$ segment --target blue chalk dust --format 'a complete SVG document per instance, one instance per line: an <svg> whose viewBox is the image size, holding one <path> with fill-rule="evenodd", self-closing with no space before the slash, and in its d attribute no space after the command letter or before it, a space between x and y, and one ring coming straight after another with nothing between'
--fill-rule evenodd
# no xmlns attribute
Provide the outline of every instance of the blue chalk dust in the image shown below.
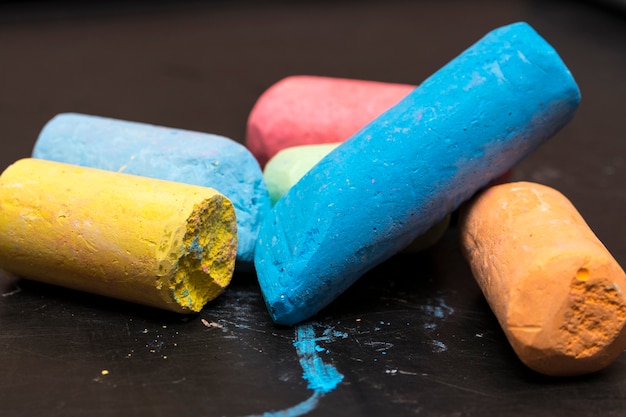
<svg viewBox="0 0 626 417"><path fill-rule="evenodd" d="M328 336L325 336L321 339L315 339L315 331L312 325L308 324L296 327L296 338L294 345L298 354L300 363L303 369L303 378L308 381L308 388L318 393L326 393L332 391L343 379L343 375L338 372L334 366L324 363L318 354L319 350L325 351L316 344L316 340L328 340Z"/></svg>
<svg viewBox="0 0 626 417"><path fill-rule="evenodd" d="M454 309L448 306L445 301L443 297L439 297L434 300L436 304L426 304L420 307L421 311L422 310L431 316L441 319L445 318L450 315L454 313Z"/></svg>
<svg viewBox="0 0 626 417"><path fill-rule="evenodd" d="M293 325L310 318L329 304L365 273L397 253L457 208L477 191L510 169L538 146L554 135L572 119L580 101L580 92L571 74L554 49L527 24L521 22L499 28L489 33L422 83L396 105L390 108L328 154L293 186L270 210L259 231L254 262L259 283L270 315L277 324Z"/></svg>
<svg viewBox="0 0 626 417"><path fill-rule="evenodd" d="M313 324L306 324L296 327L295 334L295 339L293 343L299 358L299 362L303 370L302 378L308 382L307 388L314 391L313 395L306 400L292 407L283 410L266 412L260 415L252 416L247 417L296 417L304 415L315 409L323 396L336 388L343 379L343 375L337 371L335 367L324 362L318 354L320 352L329 352L317 344L318 341L331 341L337 338L347 338L347 333L335 331L332 327L327 327L323 332L321 337L316 337L315 329Z"/></svg>

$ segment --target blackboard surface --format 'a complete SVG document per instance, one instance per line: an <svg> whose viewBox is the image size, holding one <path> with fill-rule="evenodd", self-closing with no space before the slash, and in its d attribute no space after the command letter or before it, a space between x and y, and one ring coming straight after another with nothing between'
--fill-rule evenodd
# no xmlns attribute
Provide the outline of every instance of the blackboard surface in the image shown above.
<svg viewBox="0 0 626 417"><path fill-rule="evenodd" d="M0 272L0 416L32 416L191 416L456 416L623 416L626 408L626 355L601 372L577 378L555 379L537 374L525 367L514 354L460 254L454 225L438 244L419 254L400 254L373 269L315 318L292 328L272 324L253 274L236 273L229 289L195 316L183 316L14 277ZM385 1L351 1L59 2L7 2L0 4L0 170L21 157L28 157L42 125L58 113L71 111L220 134L241 142L244 138L246 119L257 97L272 84L288 75L317 75L417 84L493 28L525 20L555 47L579 84L583 100L573 122L515 167L513 179L536 181L557 188L571 200L620 264L626 265L626 192L626 111L626 20L618 2L534 1Z"/></svg>

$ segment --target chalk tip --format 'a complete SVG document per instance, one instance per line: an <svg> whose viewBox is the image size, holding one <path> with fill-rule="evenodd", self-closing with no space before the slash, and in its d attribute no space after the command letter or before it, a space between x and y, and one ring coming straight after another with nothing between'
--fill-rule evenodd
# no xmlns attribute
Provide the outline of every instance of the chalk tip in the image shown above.
<svg viewBox="0 0 626 417"><path fill-rule="evenodd" d="M272 277L266 276L262 273L257 275L258 281L265 304L270 317L275 324L282 326L293 326L310 318L317 312L317 306L315 302L305 297L306 295L298 292L297 286L284 286L279 283L278 277L272 275Z"/></svg>
<svg viewBox="0 0 626 417"><path fill-rule="evenodd" d="M293 314L293 307L286 303L282 301L278 301L274 302L267 301L266 303L268 311L274 323L279 325L286 326L291 326L297 323L299 320L294 319Z"/></svg>

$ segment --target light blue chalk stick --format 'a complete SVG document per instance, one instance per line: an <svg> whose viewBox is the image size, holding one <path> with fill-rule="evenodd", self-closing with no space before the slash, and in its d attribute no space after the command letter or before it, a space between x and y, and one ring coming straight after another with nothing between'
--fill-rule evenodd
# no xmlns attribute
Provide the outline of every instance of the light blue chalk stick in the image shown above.
<svg viewBox="0 0 626 417"><path fill-rule="evenodd" d="M235 141L222 136L84 114L64 113L55 116L42 129L32 152L33 157L84 166L209 187L222 193L232 201L236 211L238 231L238 247L236 269L253 271L254 249L258 233L262 220L269 211L271 204L260 166L248 149Z"/></svg>
<svg viewBox="0 0 626 417"><path fill-rule="evenodd" d="M493 30L427 79L403 100L371 122L326 156L280 199L265 219L259 234L255 255L255 265L259 283L272 319L278 324L291 325L310 318L330 303L367 271L386 260L457 208L477 191L511 168L534 149L557 132L572 119L580 101L580 94L577 84L555 50L525 22L519 22Z"/></svg>

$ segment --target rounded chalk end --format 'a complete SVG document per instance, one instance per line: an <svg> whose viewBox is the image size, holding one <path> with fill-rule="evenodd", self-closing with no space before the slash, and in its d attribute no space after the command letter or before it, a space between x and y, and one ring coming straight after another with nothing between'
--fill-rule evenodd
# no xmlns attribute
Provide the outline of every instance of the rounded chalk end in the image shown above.
<svg viewBox="0 0 626 417"><path fill-rule="evenodd" d="M492 186L480 193L462 211L459 221L462 248L477 281L519 359L530 368L544 375L559 377L583 375L601 370L613 362L626 348L626 295L622 292L626 285L626 273L589 227L582 216L568 199L557 190L541 184L523 181Z"/></svg>
<svg viewBox="0 0 626 417"><path fill-rule="evenodd" d="M280 150L293 146L343 142L350 137L358 130L405 97L415 89L414 85L365 80L306 75L292 75L278 81L261 94L252 109L247 120L245 144L263 167Z"/></svg>
<svg viewBox="0 0 626 417"><path fill-rule="evenodd" d="M49 120L41 131L32 152L34 158L42 159L158 179L213 188L230 199L235 208L238 226L238 243L237 268L252 271L253 253L259 227L271 204L261 169L254 155L242 144L225 136L94 115L75 113L60 113Z"/></svg>
<svg viewBox="0 0 626 417"><path fill-rule="evenodd" d="M523 306L508 312L507 336L522 362L535 371L550 376L578 376L602 370L613 362L626 347L626 298L621 290L626 283L626 274L612 259L606 260L604 249L590 247L584 251L585 257L565 257L552 263L553 271L556 264L561 264L561 273L556 273L564 278L560 290L551 289L552 299L549 303L545 294L548 288L542 289L540 280L528 280L516 293L509 303ZM571 259L585 259L580 263L574 263Z"/></svg>
<svg viewBox="0 0 626 417"><path fill-rule="evenodd" d="M322 144L302 145L290 147L280 150L268 161L263 170L263 175L269 195L272 206L284 195L314 166L324 157L341 144L339 143Z"/></svg>
<svg viewBox="0 0 626 417"><path fill-rule="evenodd" d="M291 312L294 310L290 305L282 301L266 301L266 305L269 313L274 323L278 325L285 326L291 326L297 322L293 320Z"/></svg>

